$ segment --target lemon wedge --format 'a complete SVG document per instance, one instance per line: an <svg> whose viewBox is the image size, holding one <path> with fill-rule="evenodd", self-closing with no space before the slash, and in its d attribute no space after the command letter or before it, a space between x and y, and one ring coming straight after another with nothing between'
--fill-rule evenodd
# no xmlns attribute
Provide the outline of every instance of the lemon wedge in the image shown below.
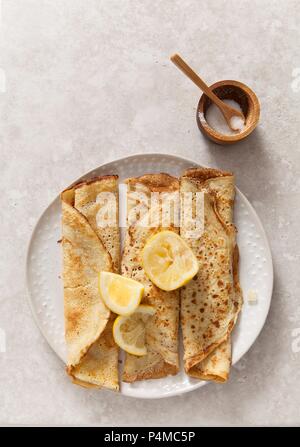
<svg viewBox="0 0 300 447"><path fill-rule="evenodd" d="M151 237L147 242L142 252L142 261L145 272L152 282L158 287L163 290L168 291L174 290L184 285L195 276L199 269L199 265L196 257L191 249L185 241L178 235L175 232L166 230L158 233Z"/></svg>
<svg viewBox="0 0 300 447"><path fill-rule="evenodd" d="M140 305L134 313L128 316L118 316L115 321L113 327L113 336L117 345L125 351L133 355L139 356L143 356L147 354L147 349L145 341L145 329L148 318L154 315L155 311L153 307L148 305Z"/></svg>
<svg viewBox="0 0 300 447"><path fill-rule="evenodd" d="M103 272L105 271L99 273L99 288L101 297L108 308L119 315L129 315L135 311L139 305L144 291L144 286L140 283L136 281L111 272Z"/></svg>

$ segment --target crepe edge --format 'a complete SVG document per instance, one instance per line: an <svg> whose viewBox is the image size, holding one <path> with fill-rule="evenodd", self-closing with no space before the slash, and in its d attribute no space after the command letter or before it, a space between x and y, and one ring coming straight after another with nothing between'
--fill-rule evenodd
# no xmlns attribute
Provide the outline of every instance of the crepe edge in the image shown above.
<svg viewBox="0 0 300 447"><path fill-rule="evenodd" d="M182 173L181 177L186 177L190 179L198 180L202 182L214 178L222 177L226 177L230 176L234 177L233 173L229 171L224 171L219 169L202 167L197 167L195 168L190 168L186 170Z"/></svg>
<svg viewBox="0 0 300 447"><path fill-rule="evenodd" d="M102 384L100 385L87 382L81 380L76 378L72 373L73 372L68 372L68 370L66 370L68 375L71 377L72 383L80 386L84 388L91 389L104 389L117 392L120 390L120 387L117 383L115 386L107 384Z"/></svg>
<svg viewBox="0 0 300 447"><path fill-rule="evenodd" d="M167 363L162 357L163 363L159 368L150 368L146 370L141 373L131 374L126 373L126 374L122 373L122 381L126 383L132 383L136 381L155 379L165 378L166 376L175 375L179 372L179 367L178 365Z"/></svg>
<svg viewBox="0 0 300 447"><path fill-rule="evenodd" d="M207 381L213 381L217 383L224 383L228 380L229 376L229 372L224 372L224 374L220 373L221 374L215 374L195 373L192 371L190 371L189 376L190 377L200 380Z"/></svg>
<svg viewBox="0 0 300 447"><path fill-rule="evenodd" d="M143 176L128 178L125 181L126 184L134 185L138 184L142 184L147 187L148 187L151 192L158 192L177 191L179 187L179 180L178 178L162 172L163 173L159 173L151 174L151 173L143 175Z"/></svg>
<svg viewBox="0 0 300 447"><path fill-rule="evenodd" d="M119 375L119 370L118 366L119 360L117 354L115 366L117 374L115 379L101 381L97 380L88 382L84 380L76 375L76 367L80 365L80 363L88 353L99 340L99 337L108 330L112 330L112 314L110 311L110 316L105 324L104 328L94 342L89 346L87 350L76 365L66 365L65 369L68 376L69 375L73 383L80 386L85 388L104 389L117 392L120 390ZM117 350L120 348L116 345Z"/></svg>
<svg viewBox="0 0 300 447"><path fill-rule="evenodd" d="M67 362L66 368L69 368L69 371L79 365L81 361L87 353L89 350L97 341L101 335L105 330L109 321L111 312L110 312L108 308L109 314L109 315L105 320L95 335L91 340L85 347L81 349L77 356L77 362L73 361L72 363Z"/></svg>
<svg viewBox="0 0 300 447"><path fill-rule="evenodd" d="M115 174L106 174L108 175L96 176L78 181L76 181L63 191L62 193L71 189L76 189L80 187L85 185L89 185L96 182L104 180L113 180L111 179L118 180L119 178L119 176Z"/></svg>
<svg viewBox="0 0 300 447"><path fill-rule="evenodd" d="M113 385L105 383L101 384L91 383L93 382L87 382L77 378L73 373L73 367L66 366L66 370L67 374L71 377L72 383L88 389L105 389L113 391L119 391L120 389L119 383Z"/></svg>
<svg viewBox="0 0 300 447"><path fill-rule="evenodd" d="M217 343L213 343L204 351L198 354L188 358L184 359L184 367L187 374L189 374L190 370L204 360L224 342L227 341L227 340L231 333L235 324L237 317L237 313L234 318L229 322L228 328L225 335L221 338L219 339Z"/></svg>

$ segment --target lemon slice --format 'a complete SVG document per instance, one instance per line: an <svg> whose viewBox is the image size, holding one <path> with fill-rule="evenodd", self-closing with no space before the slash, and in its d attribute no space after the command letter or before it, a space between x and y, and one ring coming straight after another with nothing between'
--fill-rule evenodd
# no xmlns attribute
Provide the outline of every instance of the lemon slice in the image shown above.
<svg viewBox="0 0 300 447"><path fill-rule="evenodd" d="M155 312L153 307L146 305L140 305L134 313L129 316L118 316L115 321L113 327L113 336L117 345L125 351L136 356L143 356L147 354L147 350L145 342L145 333L146 323L149 317L151 317Z"/></svg>
<svg viewBox="0 0 300 447"><path fill-rule="evenodd" d="M109 309L120 315L129 315L135 311L139 305L144 291L144 286L140 283L136 281L111 272L106 272L102 271L99 276L99 288L102 299Z"/></svg>
<svg viewBox="0 0 300 447"><path fill-rule="evenodd" d="M142 252L142 259L143 267L147 275L154 284L161 289L167 291L174 290L184 285L195 276L199 269L199 265L196 257L191 249L183 239L173 231L161 231L150 238L146 244Z"/></svg>

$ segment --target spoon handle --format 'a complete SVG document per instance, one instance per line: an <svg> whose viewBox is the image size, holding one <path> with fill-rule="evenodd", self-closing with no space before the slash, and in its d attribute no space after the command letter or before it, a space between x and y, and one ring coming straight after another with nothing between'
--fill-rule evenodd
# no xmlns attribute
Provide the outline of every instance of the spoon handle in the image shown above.
<svg viewBox="0 0 300 447"><path fill-rule="evenodd" d="M225 105L226 106L211 90L207 85L192 69L178 54L174 54L170 59L179 69L197 85L214 103L217 103L222 109Z"/></svg>

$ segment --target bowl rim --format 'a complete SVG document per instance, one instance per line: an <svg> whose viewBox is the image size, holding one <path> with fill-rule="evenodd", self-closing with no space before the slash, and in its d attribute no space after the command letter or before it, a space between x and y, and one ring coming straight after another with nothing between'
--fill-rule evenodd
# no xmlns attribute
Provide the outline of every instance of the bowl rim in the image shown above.
<svg viewBox="0 0 300 447"><path fill-rule="evenodd" d="M223 81L218 81L209 86L212 90L227 85L236 87L242 90L250 100L251 106L254 113L254 120L245 130L234 135L226 135L219 132L211 127L206 120L205 115L203 109L205 102L208 98L204 92L201 96L198 102L196 113L196 119L198 126L199 130L205 134L215 142L226 143L232 143L240 141L248 136L256 127L259 121L260 113L260 104L257 96L252 89L251 89L245 84L239 81L231 80L221 80Z"/></svg>

